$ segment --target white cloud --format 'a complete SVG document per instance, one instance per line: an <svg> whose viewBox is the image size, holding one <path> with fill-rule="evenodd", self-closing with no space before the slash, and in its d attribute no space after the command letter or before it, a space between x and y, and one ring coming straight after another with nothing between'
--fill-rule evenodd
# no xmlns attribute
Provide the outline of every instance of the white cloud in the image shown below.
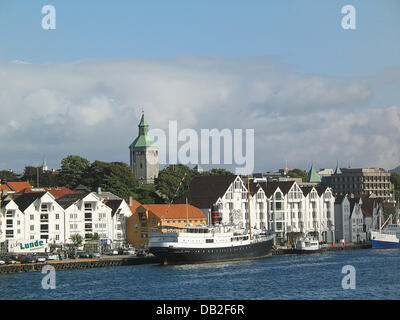
<svg viewBox="0 0 400 320"><path fill-rule="evenodd" d="M0 108L1 160L6 166L21 171L25 165L34 165L40 162L45 154L50 166L58 167L61 159L69 154L78 154L91 160L118 161L129 161L128 146L137 135L137 124L143 107L151 128L167 128L169 120L177 120L179 128L220 128L255 128L256 170L265 170L283 167L287 159L289 166L308 167L312 162L318 166L333 166L338 159L344 165L393 167L398 164L400 152L400 107L395 105L374 107L369 105L373 95L374 83L384 83L384 75L396 80L391 72L368 79L332 77L299 73L294 67L279 62L275 59L229 59L188 57L172 60L92 60L38 65L14 63L0 63Z"/></svg>

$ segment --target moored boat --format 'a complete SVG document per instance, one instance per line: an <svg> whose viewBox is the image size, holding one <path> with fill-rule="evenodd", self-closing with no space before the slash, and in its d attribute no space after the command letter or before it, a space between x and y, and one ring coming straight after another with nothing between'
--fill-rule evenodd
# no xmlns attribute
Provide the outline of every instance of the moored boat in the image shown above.
<svg viewBox="0 0 400 320"><path fill-rule="evenodd" d="M268 231L255 231L251 234L245 230L236 229L232 226L220 226L197 226L175 227L164 227L165 231L152 232L149 237L149 251L161 260L162 264L178 264L191 263L214 262L257 259L264 258L272 255L272 249L275 233Z"/></svg>
<svg viewBox="0 0 400 320"><path fill-rule="evenodd" d="M296 253L303 254L317 253L321 252L321 248L319 244L318 240L312 239L311 237L307 236L299 239L296 244L296 248L295 249Z"/></svg>

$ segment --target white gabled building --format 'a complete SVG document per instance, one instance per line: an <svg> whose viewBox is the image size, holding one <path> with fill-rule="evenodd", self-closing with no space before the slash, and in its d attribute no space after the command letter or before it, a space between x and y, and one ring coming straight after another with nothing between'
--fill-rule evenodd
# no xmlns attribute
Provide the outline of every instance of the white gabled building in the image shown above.
<svg viewBox="0 0 400 320"><path fill-rule="evenodd" d="M110 230L109 238L115 246L121 247L120 246L125 244L127 239L127 229L126 231L127 220L132 214L131 210L125 200L112 199L110 200L104 200L104 203L111 209Z"/></svg>
<svg viewBox="0 0 400 320"><path fill-rule="evenodd" d="M42 240L47 244L58 243L63 240L64 230L63 208L56 202L54 197L48 192L42 192L38 193L25 193L17 196L12 200L5 201L2 207L2 213L5 217L5 238L8 242L8 251L18 251L19 245L23 243L30 243Z"/></svg>
<svg viewBox="0 0 400 320"><path fill-rule="evenodd" d="M370 240L370 231L373 227L374 222L373 217L377 214L378 208L376 199L365 196L346 195L339 195L335 203L335 215L336 237L336 241L343 240L348 243L352 242L356 243Z"/></svg>
<svg viewBox="0 0 400 320"><path fill-rule="evenodd" d="M57 199L49 192L32 192L15 195L13 200L8 199L2 202L0 210L0 217L3 222L0 226L0 242L7 241L10 252L22 243L31 243L42 239L47 245L72 243L71 236L77 234L81 235L86 240L95 233L99 234L100 238L109 240L117 246L126 243L126 219L132 214L126 202L110 193L104 193L104 197L94 192L86 194L66 194Z"/></svg>
<svg viewBox="0 0 400 320"><path fill-rule="evenodd" d="M249 227L249 221L248 202L250 206L252 228L261 229L269 229L276 232L277 243L293 242L303 234L311 233L321 242L331 242L334 238L334 203L335 199L329 187L301 187L294 181L272 182L250 182L250 202L248 200L248 188L247 179L239 176L202 176L193 178L187 194L176 201L182 203L188 198L189 202L203 211L203 213L209 218L212 205L218 205L222 219L222 223Z"/></svg>
<svg viewBox="0 0 400 320"><path fill-rule="evenodd" d="M346 243L351 242L350 233L350 203L346 195L339 195L336 199L334 213L335 211L335 234L336 238L335 241L338 242L343 239Z"/></svg>

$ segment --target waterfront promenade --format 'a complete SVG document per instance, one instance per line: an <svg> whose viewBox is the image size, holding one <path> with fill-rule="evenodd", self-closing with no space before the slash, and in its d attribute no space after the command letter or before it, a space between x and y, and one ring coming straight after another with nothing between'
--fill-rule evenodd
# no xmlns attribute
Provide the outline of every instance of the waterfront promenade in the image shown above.
<svg viewBox="0 0 400 320"><path fill-rule="evenodd" d="M99 259L73 259L57 261L49 261L37 263L18 264L6 265L0 265L0 274L9 273L32 272L40 272L45 265L51 265L57 270L86 269L90 268L111 267L147 264L156 264L160 262L156 257L152 256L141 257L133 256L116 256L114 257L103 257ZM348 250L367 249L371 248L371 243L355 244L349 243L351 244L333 246L329 245L325 245L322 247L322 251L333 251ZM295 254L294 249L283 247L279 247L271 252L273 256L291 254Z"/></svg>

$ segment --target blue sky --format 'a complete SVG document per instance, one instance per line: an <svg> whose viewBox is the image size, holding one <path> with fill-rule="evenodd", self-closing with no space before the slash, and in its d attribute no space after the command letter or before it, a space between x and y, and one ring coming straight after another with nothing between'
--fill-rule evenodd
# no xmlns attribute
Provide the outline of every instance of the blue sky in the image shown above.
<svg viewBox="0 0 400 320"><path fill-rule="evenodd" d="M311 162L321 167L333 167L338 160L347 165L395 167L400 159L400 134L397 130L397 119L400 115L400 1L274 1L258 0L180 1L176 0L120 1L41 1L1 0L0 5L0 100L2 113L7 115L1 120L3 139L0 147L7 156L0 159L0 167L21 171L25 165L41 163L44 154L50 167L57 168L61 159L69 153L81 154L90 160L129 161L127 147L136 134L136 123L140 114L138 105L144 106L152 126L165 128L173 118L196 129L211 125L219 128L256 127L256 171L274 170L283 167L286 160L291 167L308 168ZM85 123L91 129L81 133L86 139L77 147L72 138L78 129L78 122L68 118L72 109L96 120ZM341 8L349 3L356 8L356 30L343 30ZM106 154L94 143L97 133L107 140L111 131L105 131L105 122L111 127L121 144L114 144ZM56 30L41 29L42 7L49 4L56 8ZM109 119L100 119L99 110L111 117L116 115L109 110L120 110L129 113L126 124L132 123L132 128L123 130ZM210 109L225 112L230 107L235 118L206 119ZM370 149L375 142L379 156L371 156ZM55 138L52 130L62 130L63 139ZM5 112L13 109L21 111L19 117ZM38 121L44 119L48 127L37 128ZM338 134L330 121L336 121L338 127L343 126ZM22 141L29 131L31 136L30 143ZM82 83L81 87L71 88L71 82ZM198 89L198 77L206 82ZM169 110L161 117L158 108ZM20 65L14 61L26 62L30 65ZM301 129L301 141L295 141ZM290 153L282 145L291 146ZM241 122L236 121L238 113L242 118ZM266 123L270 123L270 132L266 128Z"/></svg>
<svg viewBox="0 0 400 320"><path fill-rule="evenodd" d="M8 60L16 59L37 63L86 59L147 58L171 58L188 55L201 56L246 57L276 55L284 61L298 65L303 71L339 75L359 75L370 74L386 67L399 66L400 46L400 3L396 1L278 1L253 0L185 1L181 0L155 1L39 1L3 0L0 6L0 36L2 40L1 57ZM56 7L57 30L45 31L41 28L41 7L50 3ZM356 30L344 30L341 26L341 7L351 3L356 9Z"/></svg>

